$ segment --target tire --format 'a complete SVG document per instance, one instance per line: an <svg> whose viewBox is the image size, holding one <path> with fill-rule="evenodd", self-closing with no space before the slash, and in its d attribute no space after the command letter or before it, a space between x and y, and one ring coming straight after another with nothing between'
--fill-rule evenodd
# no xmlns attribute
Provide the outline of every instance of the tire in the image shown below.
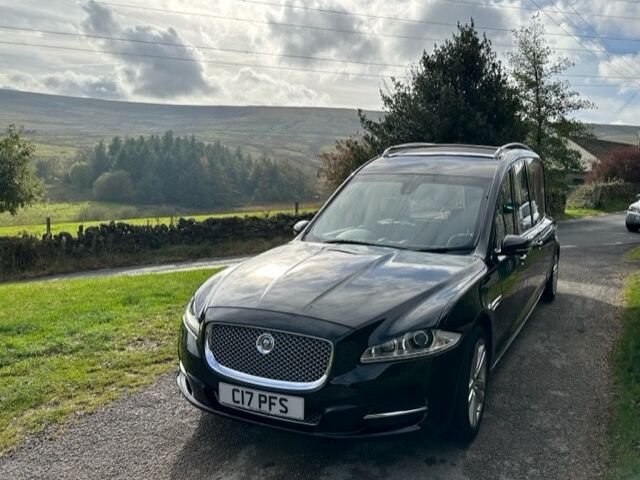
<svg viewBox="0 0 640 480"><path fill-rule="evenodd" d="M556 253L552 264L552 268L548 278L542 295L542 299L546 302L551 302L555 299L557 292L557 287L559 271L558 270L559 261L559 257L557 253Z"/></svg>
<svg viewBox="0 0 640 480"><path fill-rule="evenodd" d="M634 232L634 233L639 231L640 227L639 225L633 225L627 222L625 222L627 230L630 232Z"/></svg>
<svg viewBox="0 0 640 480"><path fill-rule="evenodd" d="M452 437L466 444L471 442L479 431L486 403L489 372L489 345L487 332L477 324L471 332L466 342L461 373L458 383L456 400L454 406L452 421L449 433Z"/></svg>

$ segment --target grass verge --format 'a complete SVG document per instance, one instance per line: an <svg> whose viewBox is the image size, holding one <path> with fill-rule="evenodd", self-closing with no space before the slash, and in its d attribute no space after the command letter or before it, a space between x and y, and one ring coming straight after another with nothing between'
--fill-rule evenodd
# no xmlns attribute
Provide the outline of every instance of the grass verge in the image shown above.
<svg viewBox="0 0 640 480"><path fill-rule="evenodd" d="M614 412L612 424L610 428L610 469L608 477L611 480L634 480L640 478L640 274L636 274L629 277L625 290L626 309L623 318L623 330L614 355L614 371L617 394L614 403Z"/></svg>
<svg viewBox="0 0 640 480"><path fill-rule="evenodd" d="M630 260L640 260L640 247L637 247L627 252L626 257Z"/></svg>
<svg viewBox="0 0 640 480"><path fill-rule="evenodd" d="M188 272L81 280L0 285L0 454L5 453L30 434L41 431L50 425L58 425L76 415L83 414L153 381L156 376L176 367L176 336L185 303L194 291L215 269Z"/></svg>
<svg viewBox="0 0 640 480"><path fill-rule="evenodd" d="M612 202L608 202L597 209L587 208L566 208L563 219L569 219L603 215L607 213L619 212L627 209L629 205L629 202L623 201L616 201Z"/></svg>

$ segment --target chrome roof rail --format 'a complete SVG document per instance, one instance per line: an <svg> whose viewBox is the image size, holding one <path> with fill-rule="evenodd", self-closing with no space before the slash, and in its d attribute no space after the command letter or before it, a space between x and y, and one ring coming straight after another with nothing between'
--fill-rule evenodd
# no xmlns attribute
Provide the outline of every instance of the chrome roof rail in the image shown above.
<svg viewBox="0 0 640 480"><path fill-rule="evenodd" d="M511 142L513 143L508 143L503 145L497 149L494 155L496 159L499 159L501 155L505 153L507 151L513 149L521 149L528 150L533 152L533 151L530 147L525 144L516 142Z"/></svg>
<svg viewBox="0 0 640 480"><path fill-rule="evenodd" d="M417 142L412 143L408 143L391 146L385 149L381 157L389 157L393 153L397 151L401 151L407 149L427 147L432 147L438 144L433 143Z"/></svg>

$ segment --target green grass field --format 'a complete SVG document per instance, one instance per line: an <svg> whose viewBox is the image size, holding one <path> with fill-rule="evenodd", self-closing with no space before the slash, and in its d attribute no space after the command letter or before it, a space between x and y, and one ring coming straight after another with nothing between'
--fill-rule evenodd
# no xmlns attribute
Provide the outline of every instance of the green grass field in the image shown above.
<svg viewBox="0 0 640 480"><path fill-rule="evenodd" d="M45 219L49 216L52 220L52 233L64 232L75 234L80 224L87 227L114 220L138 225L169 224L173 218L175 222L179 217L192 218L199 220L214 217L243 216L259 216L272 215L278 213L293 213L294 209L290 205L251 206L234 210L219 212L195 212L182 208L167 206L138 206L114 203L91 201L82 201L78 202L54 202L37 204L20 210L14 218L7 213L0 214L0 236L11 236L27 234L40 236L45 232ZM302 205L299 211L304 213L317 210L318 205Z"/></svg>
<svg viewBox="0 0 640 480"><path fill-rule="evenodd" d="M61 423L76 414L89 412L102 405L153 381L157 375L175 369L177 364L176 342L182 311L191 294L215 270L201 270L189 272L80 280L8 284L0 285L0 454L9 450L30 434Z"/></svg>
<svg viewBox="0 0 640 480"><path fill-rule="evenodd" d="M35 149L35 156L41 158L45 159L54 157L65 158L70 158L74 157L77 152L76 148L69 146L64 146L52 144L38 143L34 143Z"/></svg>
<svg viewBox="0 0 640 480"><path fill-rule="evenodd" d="M585 208L566 208L564 217L565 219L580 218L590 216L599 216L604 214L622 211L628 209L629 202L621 201L617 201L608 203L597 209Z"/></svg>
<svg viewBox="0 0 640 480"><path fill-rule="evenodd" d="M628 279L625 291L626 308L623 319L623 330L614 355L614 372L617 393L614 402L613 422L610 428L610 470L608 478L612 480L634 480L640 478L640 274L635 274ZM640 254L640 249L635 251Z"/></svg>

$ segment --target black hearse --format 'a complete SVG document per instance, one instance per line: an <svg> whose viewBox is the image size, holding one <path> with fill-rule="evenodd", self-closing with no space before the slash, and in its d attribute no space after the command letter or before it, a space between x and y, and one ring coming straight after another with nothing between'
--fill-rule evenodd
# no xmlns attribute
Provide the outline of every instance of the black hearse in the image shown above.
<svg viewBox="0 0 640 480"><path fill-rule="evenodd" d="M295 225L296 239L213 276L198 289L185 311L179 342L179 389L193 405L210 412L263 425L326 436L345 437L409 431L425 425L445 424L462 439L471 441L479 429L486 401L488 375L521 329L541 297L552 301L557 291L559 247L554 221L546 215L543 164L537 155L522 143L499 147L422 144L394 145L352 174L311 221Z"/></svg>

